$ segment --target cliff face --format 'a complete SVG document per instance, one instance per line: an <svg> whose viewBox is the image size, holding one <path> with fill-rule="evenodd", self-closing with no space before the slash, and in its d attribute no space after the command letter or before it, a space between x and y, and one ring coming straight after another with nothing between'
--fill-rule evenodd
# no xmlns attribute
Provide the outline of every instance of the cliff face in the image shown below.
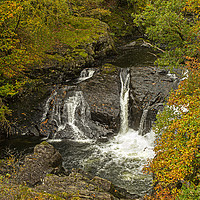
<svg viewBox="0 0 200 200"><path fill-rule="evenodd" d="M71 79L76 77L84 67L91 67L94 63L98 59L102 58L114 52L115 48L112 38L109 34L109 28L107 24L97 19L89 18L83 18L74 17L70 21L76 20L78 25L74 25L73 27L75 30L69 30L65 27L61 28L58 33L56 32L54 36L57 40L55 43L55 39L49 44L49 48L44 48L43 52L41 52L44 57L41 63L36 65L28 74L31 78L40 78L46 83L52 84L57 83L65 83L66 79ZM81 25L81 28L78 27ZM44 39L48 40L49 38Z"/></svg>
<svg viewBox="0 0 200 200"><path fill-rule="evenodd" d="M49 50L44 52L45 58L40 66L36 66L33 70L27 71L27 75L35 81L28 85L25 91L21 94L9 99L9 106L13 111L11 119L14 124L12 127L11 134L23 134L38 135L40 134L39 125L44 111L43 109L45 102L50 94L52 90L54 84L60 85L58 84L66 85L68 80L76 79L80 74L80 73L84 68L93 66L97 60L104 58L115 51L114 43L108 32L108 26L104 23L98 20L93 20L96 22L96 26L100 28L98 35L91 36L88 41L77 46L73 48L68 46L67 44L60 44L56 46L52 46Z"/></svg>

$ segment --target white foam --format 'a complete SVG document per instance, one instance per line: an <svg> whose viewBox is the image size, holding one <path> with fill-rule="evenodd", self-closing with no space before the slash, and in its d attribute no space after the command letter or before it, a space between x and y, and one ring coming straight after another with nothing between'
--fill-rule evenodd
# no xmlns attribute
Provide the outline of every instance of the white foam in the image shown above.
<svg viewBox="0 0 200 200"><path fill-rule="evenodd" d="M62 139L48 139L47 142L52 143L62 142Z"/></svg>
<svg viewBox="0 0 200 200"><path fill-rule="evenodd" d="M111 142L100 147L102 153L106 153L108 152L115 157L122 159L128 158L129 159L137 158L142 159L146 159L154 157L153 144L154 139L154 135L153 131L144 136L139 135L138 132L131 129L129 129L127 133L123 134L118 134Z"/></svg>

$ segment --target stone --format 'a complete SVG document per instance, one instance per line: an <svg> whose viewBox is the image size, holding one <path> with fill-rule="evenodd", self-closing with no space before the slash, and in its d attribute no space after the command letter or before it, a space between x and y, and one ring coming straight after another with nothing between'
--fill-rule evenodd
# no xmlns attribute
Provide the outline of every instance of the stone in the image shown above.
<svg viewBox="0 0 200 200"><path fill-rule="evenodd" d="M100 187L93 184L91 180L80 173L73 172L68 176L62 176L62 177L55 175L50 175L45 177L42 185L40 185L36 186L36 189L41 191L45 191L49 193L55 193L59 196L59 193L66 193L71 196L75 198L76 197L86 199L91 199L108 200L112 200L114 199L113 195L105 191Z"/></svg>
<svg viewBox="0 0 200 200"><path fill-rule="evenodd" d="M109 192L111 189L112 184L111 181L109 181L105 179L95 176L92 180L94 183L95 184L102 188L103 190Z"/></svg>
<svg viewBox="0 0 200 200"><path fill-rule="evenodd" d="M138 130L140 124L140 120L143 112L147 108L148 112L146 120L146 125L144 132L148 132L151 128L152 122L156 120L156 115L159 110L162 110L164 104L169 94L171 89L176 89L178 84L177 80L172 81L170 77L167 74L165 70L161 70L153 67L147 67L134 67L130 68L131 74L131 83L130 88L131 86L130 99L130 124L133 129Z"/></svg>
<svg viewBox="0 0 200 200"><path fill-rule="evenodd" d="M132 195L130 194L125 190L113 185L111 182L105 179L96 176L93 178L88 174L82 170L78 169L72 169L72 172L68 175L70 176L60 176L53 174L47 175L44 179L42 184L35 187L36 191L44 191L51 194L57 194L59 197L59 194L64 195L64 193L72 198L85 199L90 200L88 199L109 200L117 200L122 198L125 199L137 199L140 197L137 195Z"/></svg>
<svg viewBox="0 0 200 200"><path fill-rule="evenodd" d="M89 105L91 114L91 119L94 121L98 122L103 125L104 125L105 128L113 130L114 132L118 132L119 131L120 121L120 90L119 69L121 69L113 65L108 64L110 65L104 65L101 69L97 71L93 77L85 81L80 83L78 87L83 93L85 99Z"/></svg>
<svg viewBox="0 0 200 200"><path fill-rule="evenodd" d="M34 149L34 153L26 156L24 161L24 165L20 168L19 176L19 180L22 184L24 182L30 186L34 186L34 185L42 183L43 179L47 174L54 173L58 173L62 171L62 158L60 154L53 146L46 142L42 142L41 144L36 145Z"/></svg>

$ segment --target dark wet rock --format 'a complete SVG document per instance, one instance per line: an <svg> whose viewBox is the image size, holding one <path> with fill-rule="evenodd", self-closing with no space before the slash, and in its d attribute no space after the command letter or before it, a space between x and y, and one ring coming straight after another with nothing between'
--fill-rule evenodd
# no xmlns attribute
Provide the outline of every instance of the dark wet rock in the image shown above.
<svg viewBox="0 0 200 200"><path fill-rule="evenodd" d="M40 125L40 133L42 136L46 136L50 138L60 138L75 139L94 138L98 138L104 136L111 131L106 127L98 122L92 119L90 109L88 103L84 97L83 91L79 90L79 87L73 86L66 86L55 90L49 98L46 103L45 109L42 121Z"/></svg>
<svg viewBox="0 0 200 200"><path fill-rule="evenodd" d="M101 124L105 125L105 127L109 129L114 129L112 130L117 131L119 130L120 112L120 87L119 72L119 68L109 64L108 64L106 65L105 65L97 72L95 74L92 78L80 83L78 87L83 93L84 97L88 104L90 108L91 115L91 119L100 123Z"/></svg>
<svg viewBox="0 0 200 200"><path fill-rule="evenodd" d="M97 138L102 137L110 133L116 132L119 130L120 112L120 90L119 69L112 65L108 64L99 69L92 69L96 71L93 76L87 80L83 78L75 81L76 85L70 86L61 87L55 90L47 101L45 108L45 113L42 122L40 126L40 134L52 138L67 138L74 139L72 138L82 137L81 133L90 138Z"/></svg>
<svg viewBox="0 0 200 200"><path fill-rule="evenodd" d="M51 93L51 89L52 88L47 85L43 85L45 84L41 81L42 82L37 81L36 85L30 85L30 88L26 88L28 89L22 93L20 93L13 97L9 99L9 107L12 111L12 115L8 118L11 122L11 127L12 127L11 131L8 135L33 135L38 136L40 133L39 126L44 110L43 111L44 103L48 97Z"/></svg>
<svg viewBox="0 0 200 200"><path fill-rule="evenodd" d="M168 73L168 71L164 69L159 69L161 70L157 70L157 73L161 75L167 75Z"/></svg>
<svg viewBox="0 0 200 200"><path fill-rule="evenodd" d="M144 131L145 132L149 131L151 127L153 121L155 121L157 112L163 108L163 103L165 103L171 89L175 89L179 81L175 79L173 81L167 74L167 70L162 70L152 67L132 67L131 70L131 84L130 105L131 103L130 110L131 115L130 117L131 127L137 130L139 128L140 122L141 117L144 110L148 110Z"/></svg>
<svg viewBox="0 0 200 200"><path fill-rule="evenodd" d="M29 134L36 136L39 136L40 135L40 131L38 127L36 126L38 125L32 125L32 126L28 128Z"/></svg>
<svg viewBox="0 0 200 200"><path fill-rule="evenodd" d="M34 153L26 156L24 161L24 165L21 168L19 174L19 180L22 184L24 182L30 186L34 186L34 185L42 183L43 178L48 174L53 173L60 173L63 171L62 164L62 158L59 152L51 145L46 142L42 142L41 144L35 146L34 151Z"/></svg>

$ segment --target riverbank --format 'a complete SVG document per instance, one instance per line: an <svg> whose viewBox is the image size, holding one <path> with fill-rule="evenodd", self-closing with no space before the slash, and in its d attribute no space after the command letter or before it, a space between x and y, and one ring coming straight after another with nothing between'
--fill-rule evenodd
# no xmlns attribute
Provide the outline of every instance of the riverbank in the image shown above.
<svg viewBox="0 0 200 200"><path fill-rule="evenodd" d="M20 199L53 199L57 200L66 199L97 199L101 200L134 199L142 199L137 195L132 195L127 192L123 189L114 185L109 181L105 179L95 176L95 177L79 169L72 169L70 172L62 167L62 158L60 154L53 146L46 142L42 142L41 144L36 145L34 149L34 153L26 155L25 159L17 159L17 157L11 156L5 160L1 160L0 165L0 187L1 191L0 194L0 198L5 199L13 199L11 198Z"/></svg>

